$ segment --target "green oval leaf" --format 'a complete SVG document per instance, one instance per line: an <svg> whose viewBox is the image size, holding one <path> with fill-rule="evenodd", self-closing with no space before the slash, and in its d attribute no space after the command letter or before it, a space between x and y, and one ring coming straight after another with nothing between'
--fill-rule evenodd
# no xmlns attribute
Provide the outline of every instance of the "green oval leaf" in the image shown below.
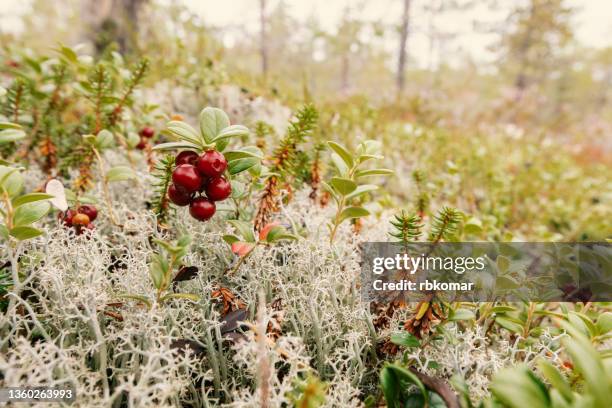
<svg viewBox="0 0 612 408"><path fill-rule="evenodd" d="M349 200L357 197L361 195L378 189L378 186L374 185L362 185L357 187L354 191L346 196L346 199Z"/></svg>
<svg viewBox="0 0 612 408"><path fill-rule="evenodd" d="M202 110L199 116L199 122L201 133L206 143L208 144L212 143L213 139L224 129L230 125L229 119L226 113L219 108L207 107Z"/></svg>
<svg viewBox="0 0 612 408"><path fill-rule="evenodd" d="M362 177L381 176L390 175L394 174L394 170L380 168L379 169L361 170L360 170L356 172L356 177Z"/></svg>
<svg viewBox="0 0 612 408"><path fill-rule="evenodd" d="M37 221L47 214L51 206L49 202L45 201L36 201L38 202L33 202L22 205L16 209L13 219L13 223L16 227L21 226L27 226Z"/></svg>
<svg viewBox="0 0 612 408"><path fill-rule="evenodd" d="M171 142L159 144L155 145L151 150L168 150L187 149L199 151L201 150L201 146L185 141L180 142Z"/></svg>
<svg viewBox="0 0 612 408"><path fill-rule="evenodd" d="M10 235L16 238L21 241L33 238L43 234L43 231L33 227L27 226L19 226L10 230Z"/></svg>
<svg viewBox="0 0 612 408"><path fill-rule="evenodd" d="M200 136L196 130L188 124L184 122L180 121L171 121L166 124L166 130L176 137L183 141L189 142L197 145L201 145L202 141Z"/></svg>
<svg viewBox="0 0 612 408"><path fill-rule="evenodd" d="M415 336L410 333L406 331L402 331L393 333L390 337L391 342L397 345L408 347L420 347L420 342Z"/></svg>
<svg viewBox="0 0 612 408"><path fill-rule="evenodd" d="M339 144L332 141L328 141L327 143L330 147L344 162L348 168L352 168L354 164L354 160L351 154L346 148Z"/></svg>
<svg viewBox="0 0 612 408"><path fill-rule="evenodd" d="M40 201L54 198L54 196L50 194L42 193L30 193L28 194L22 195L13 199L12 204L14 208L16 208L24 204L31 202Z"/></svg>
<svg viewBox="0 0 612 408"><path fill-rule="evenodd" d="M22 139L25 138L26 134L24 131L16 129L8 129L0 131L0 145L3 144L14 142Z"/></svg>
<svg viewBox="0 0 612 408"><path fill-rule="evenodd" d="M337 177L333 177L330 181L330 185L340 194L345 196L351 193L357 189L357 185L354 181L350 179Z"/></svg>
<svg viewBox="0 0 612 408"><path fill-rule="evenodd" d="M106 175L106 181L111 182L123 181L136 178L134 171L130 167L126 166L117 166L112 168L108 171Z"/></svg>
<svg viewBox="0 0 612 408"><path fill-rule="evenodd" d="M237 220L228 220L229 223L236 228L245 241L253 243L256 242L254 234L252 225L248 222Z"/></svg>
<svg viewBox="0 0 612 408"><path fill-rule="evenodd" d="M249 136L249 129L242 125L231 125L221 130L212 140L212 142L216 142L225 139L234 137L245 136Z"/></svg>
<svg viewBox="0 0 612 408"><path fill-rule="evenodd" d="M105 129L102 129L97 135L95 139L95 144L97 148L101 150L113 146L114 142L114 138L113 134L109 131Z"/></svg>
<svg viewBox="0 0 612 408"><path fill-rule="evenodd" d="M260 159L255 157L246 157L248 158L243 158L235 160L228 162L228 170L231 175L238 174L251 168L260 163Z"/></svg>
<svg viewBox="0 0 612 408"><path fill-rule="evenodd" d="M0 185L1 189L7 192L11 198L20 193L23 187L23 176L19 173L19 169L13 168L6 166L0 165Z"/></svg>
<svg viewBox="0 0 612 408"><path fill-rule="evenodd" d="M369 211L364 208L355 206L353 207L348 207L343 210L340 215L339 220L340 223L347 219L354 218L358 218L366 216L370 214Z"/></svg>

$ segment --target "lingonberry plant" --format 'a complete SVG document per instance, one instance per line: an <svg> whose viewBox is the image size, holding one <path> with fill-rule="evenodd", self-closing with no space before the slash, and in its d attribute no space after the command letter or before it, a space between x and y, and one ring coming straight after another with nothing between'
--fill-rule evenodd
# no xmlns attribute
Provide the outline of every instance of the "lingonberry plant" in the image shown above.
<svg viewBox="0 0 612 408"><path fill-rule="evenodd" d="M333 151L331 158L334 165L336 175L330 179L329 183L321 182L337 204L335 215L328 226L330 233L330 243L333 243L338 228L341 223L349 219L358 218L369 215L369 211L361 206L351 205L353 201L363 195L379 189L377 185L371 184L358 184L363 178L377 176L388 176L394 171L382 168L364 169L363 164L370 160L379 160L384 158L380 154L380 143L373 140L367 140L359 144L355 153L350 153L346 148L339 144L331 141L327 143Z"/></svg>
<svg viewBox="0 0 612 408"><path fill-rule="evenodd" d="M241 125L230 125L228 115L219 108L206 107L199 115L199 130L195 129L183 121L170 121L167 125L167 132L180 141L165 143L155 146L154 150L175 149L186 149L178 153L174 160L176 166L173 170L171 176L172 183L162 182L157 185L167 190L165 192L171 202L178 206L189 206L189 213L195 220L208 221L216 213L216 203L226 200L232 193L231 177L257 166L261 159L261 152L256 147L244 147L240 149L223 152L228 146L231 138L248 136L249 132L247 128Z"/></svg>
<svg viewBox="0 0 612 408"><path fill-rule="evenodd" d="M234 268L235 271L247 256L258 246L263 245L269 245L284 240L293 240L298 239L297 235L288 233L285 227L276 222L269 223L257 233L257 238L252 224L244 221L236 220L230 220L229 222L236 230L236 234L228 234L223 236L224 241L228 243L231 247L232 252L240 257L239 263Z"/></svg>
<svg viewBox="0 0 612 408"><path fill-rule="evenodd" d="M159 239L152 240L159 246L159 251L153 255L149 265L149 275L155 290L155 295L152 300L149 296L138 294L124 294L120 295L121 298L132 299L143 303L151 308L153 304L153 300L157 304L162 305L166 302L175 299L185 299L193 301L199 301L199 296L188 293L177 293L173 291L173 282L177 279L180 272L181 260L186 254L191 243L191 238L188 236L183 236L175 242L170 242Z"/></svg>

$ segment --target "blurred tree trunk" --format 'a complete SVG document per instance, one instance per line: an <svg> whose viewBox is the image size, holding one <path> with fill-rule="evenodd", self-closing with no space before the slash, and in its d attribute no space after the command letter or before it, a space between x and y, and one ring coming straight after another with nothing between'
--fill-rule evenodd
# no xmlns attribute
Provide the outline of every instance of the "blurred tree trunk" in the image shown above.
<svg viewBox="0 0 612 408"><path fill-rule="evenodd" d="M341 85L341 90L344 94L348 93L349 87L350 60L350 56L347 52L342 55L341 60L341 79L340 77Z"/></svg>
<svg viewBox="0 0 612 408"><path fill-rule="evenodd" d="M266 79L268 72L268 47L266 31L267 21L265 12L266 10L266 0L260 0L260 46L261 66L262 74Z"/></svg>
<svg viewBox="0 0 612 408"><path fill-rule="evenodd" d="M398 96L402 94L405 86L405 75L406 57L407 55L406 48L409 30L411 0L404 0L402 19L400 30L400 40L398 58L398 63L396 83Z"/></svg>
<svg viewBox="0 0 612 408"><path fill-rule="evenodd" d="M82 9L84 20L89 24L89 30L87 34L94 46L97 54L102 53L111 44L116 43L122 53L127 53L133 51L137 48L137 39L139 16L141 9L149 0L91 0L82 3L83 7Z"/></svg>

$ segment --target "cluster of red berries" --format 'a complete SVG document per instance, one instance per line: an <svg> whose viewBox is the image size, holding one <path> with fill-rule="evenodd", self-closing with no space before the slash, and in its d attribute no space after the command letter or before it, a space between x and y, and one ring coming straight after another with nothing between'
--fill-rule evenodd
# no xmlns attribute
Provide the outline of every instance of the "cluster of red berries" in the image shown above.
<svg viewBox="0 0 612 408"><path fill-rule="evenodd" d="M77 235L79 235L85 231L83 230L92 230L95 228L93 221L97 218L98 210L92 205L80 205L76 210L70 209L59 213L58 217L64 226L74 228Z"/></svg>
<svg viewBox="0 0 612 408"><path fill-rule="evenodd" d="M153 128L148 126L144 126L139 133L140 137L140 141L139 142L136 146L136 148L140 150L144 150L148 144L148 140L152 138L154 136L155 132Z"/></svg>
<svg viewBox="0 0 612 408"><path fill-rule="evenodd" d="M227 167L227 161L222 153L215 150L209 150L199 155L192 151L182 151L175 158L176 167L172 174L172 183L168 189L168 197L175 204L179 206L189 206L189 211L192 217L200 221L205 221L211 218L216 210L215 202L224 200L231 195L231 183L222 175Z"/></svg>

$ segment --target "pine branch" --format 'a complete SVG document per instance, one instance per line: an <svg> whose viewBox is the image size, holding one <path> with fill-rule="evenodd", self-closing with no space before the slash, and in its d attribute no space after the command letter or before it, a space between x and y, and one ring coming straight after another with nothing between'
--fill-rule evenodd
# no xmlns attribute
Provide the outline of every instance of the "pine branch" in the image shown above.
<svg viewBox="0 0 612 408"><path fill-rule="evenodd" d="M461 213L456 209L448 207L443 207L433 219L429 236L429 241L436 243L443 239L448 239L457 229L461 220Z"/></svg>
<svg viewBox="0 0 612 408"><path fill-rule="evenodd" d="M154 190L154 196L152 204L152 209L157 218L158 225L163 225L167 222L169 207L170 209L167 193L168 188L171 182L172 172L174 168L174 157L171 155L167 155L159 160L156 164L152 174L155 179L153 184Z"/></svg>
<svg viewBox="0 0 612 408"><path fill-rule="evenodd" d="M302 107L297 113L295 119L291 122L284 138L280 141L279 146L275 149L273 157L273 167L271 171L279 173L284 177L287 175L295 174L295 168L298 158L298 146L305 141L307 137L311 135L316 125L318 117L318 113L313 105L309 104Z"/></svg>
<svg viewBox="0 0 612 408"><path fill-rule="evenodd" d="M17 78L7 90L5 113L7 117L12 117L12 121L15 123L19 123L19 117L21 112L26 108L28 92L28 84L23 78Z"/></svg>
<svg viewBox="0 0 612 408"><path fill-rule="evenodd" d="M423 219L426 213L429 206L429 196L425 188L426 176L424 172L418 169L413 171L412 176L415 183L417 187L417 199L416 206L418 215Z"/></svg>
<svg viewBox="0 0 612 408"><path fill-rule="evenodd" d="M398 239L400 243L406 244L417 241L422 233L423 224L421 224L421 218L416 215L410 215L402 210L399 214L394 216L394 217L390 222L393 227L393 231L388 234Z"/></svg>
<svg viewBox="0 0 612 408"><path fill-rule="evenodd" d="M300 152L298 148L312 132L317 123L318 113L313 105L309 104L302 107L297 113L294 120L290 124L286 133L279 145L274 151L270 172L276 174L268 177L262 196L261 196L257 213L255 217L254 225L255 231L260 231L270 218L271 214L278 210L278 205L279 183L283 183L287 184L289 179L296 176L299 164Z"/></svg>
<svg viewBox="0 0 612 408"><path fill-rule="evenodd" d="M129 80L127 82L125 91L119 101L109 114L108 119L110 126L114 126L117 122L124 108L129 101L135 88L141 84L149 68L149 59L143 58L136 66L131 73Z"/></svg>
<svg viewBox="0 0 612 408"><path fill-rule="evenodd" d="M105 66L100 63L94 67L91 73L90 73L88 82L86 85L86 89L88 93L87 97L93 102L94 106L95 121L93 134L97 134L104 126L103 119L103 110L107 100L110 96L111 86L111 78Z"/></svg>

